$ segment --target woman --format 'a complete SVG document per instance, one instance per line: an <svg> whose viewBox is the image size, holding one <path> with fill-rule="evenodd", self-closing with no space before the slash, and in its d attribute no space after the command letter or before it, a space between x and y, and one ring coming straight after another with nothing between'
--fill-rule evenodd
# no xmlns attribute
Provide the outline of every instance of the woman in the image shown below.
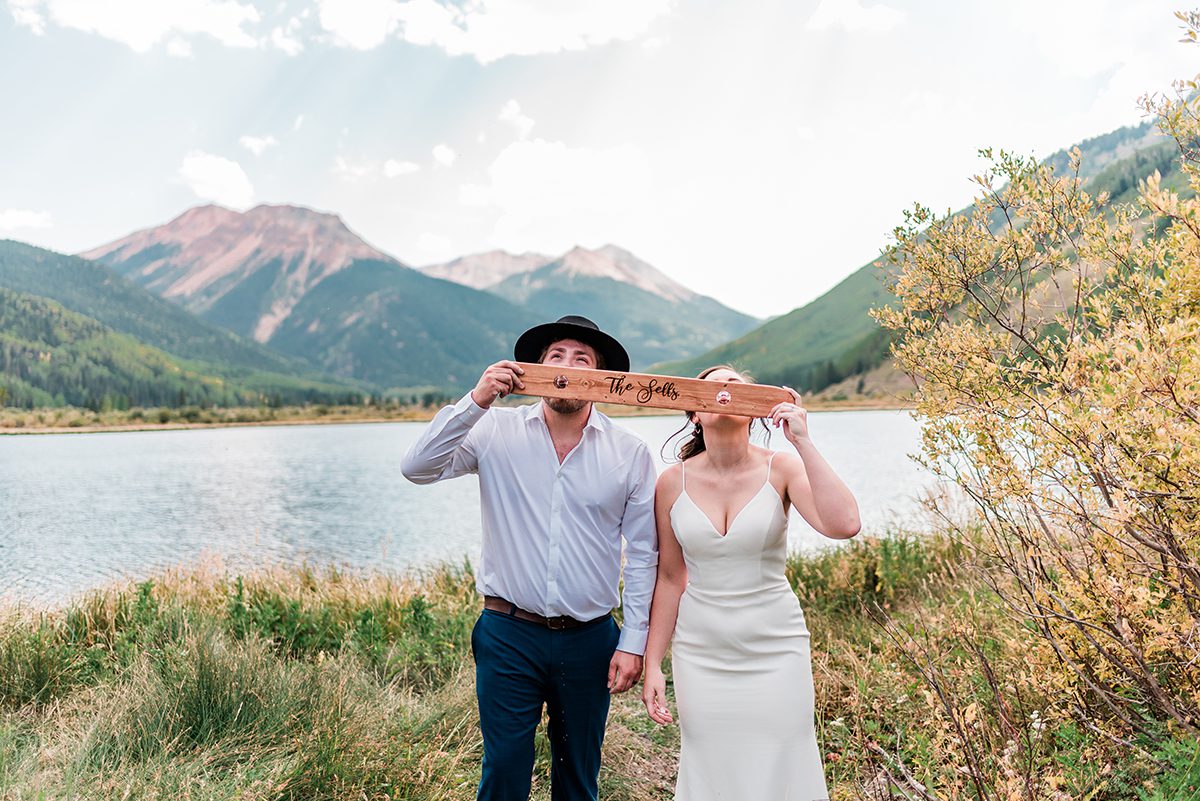
<svg viewBox="0 0 1200 801"><path fill-rule="evenodd" d="M660 554L650 620L643 699L651 718L661 724L671 724L661 663L669 643L681 729L681 750L675 801L811 801L828 797L815 733L813 686L808 636L804 615L784 573L788 506L794 506L811 526L829 538L842 539L854 536L860 528L856 499L812 444L800 398L793 390L794 402L777 404L768 419L782 431L797 453L776 453L750 444L751 419L712 413L688 413L693 436L680 447L681 462L664 471L656 487L656 514ZM715 381L749 381L727 366L705 369L698 377Z"/></svg>

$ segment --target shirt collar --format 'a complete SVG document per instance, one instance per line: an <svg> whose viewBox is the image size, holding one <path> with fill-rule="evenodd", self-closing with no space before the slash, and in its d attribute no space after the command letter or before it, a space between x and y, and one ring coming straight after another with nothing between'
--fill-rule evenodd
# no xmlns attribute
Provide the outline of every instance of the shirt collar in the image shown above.
<svg viewBox="0 0 1200 801"><path fill-rule="evenodd" d="M609 419L597 409L596 404L592 403L589 416L584 429L591 428L601 432L607 431L609 426ZM535 421L539 421L545 424L542 409L543 402L529 404L521 408L524 415L524 422L528 424Z"/></svg>

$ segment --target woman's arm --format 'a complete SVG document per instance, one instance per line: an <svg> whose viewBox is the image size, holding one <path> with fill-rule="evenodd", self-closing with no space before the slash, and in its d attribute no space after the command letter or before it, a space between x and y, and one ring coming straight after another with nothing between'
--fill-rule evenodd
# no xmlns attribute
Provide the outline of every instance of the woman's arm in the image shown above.
<svg viewBox="0 0 1200 801"><path fill-rule="evenodd" d="M651 607L648 639L645 656L643 699L650 717L659 724L672 723L673 719L667 707L665 680L662 670L662 661L674 633L680 600L687 583L687 572L681 548L674 534L670 520L670 510L681 491L681 469L674 465L660 476L656 485L655 512L659 551L656 582Z"/></svg>
<svg viewBox="0 0 1200 801"><path fill-rule="evenodd" d="M794 399L794 403L781 403L771 412L770 419L778 426L782 425L784 434L795 448L800 459L775 457L786 477L788 498L808 523L817 531L830 538L847 539L856 535L861 528L858 506L853 494L819 452L809 435L807 423L807 412L802 408L800 396L791 389Z"/></svg>

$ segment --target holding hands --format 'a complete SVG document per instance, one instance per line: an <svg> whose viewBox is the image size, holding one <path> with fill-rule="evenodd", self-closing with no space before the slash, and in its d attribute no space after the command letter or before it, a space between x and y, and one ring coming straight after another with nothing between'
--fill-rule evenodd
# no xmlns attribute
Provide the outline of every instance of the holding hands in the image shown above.
<svg viewBox="0 0 1200 801"><path fill-rule="evenodd" d="M489 408L495 400L513 392L525 388L519 377L525 371L513 360L502 360L491 365L483 372L476 387L471 392L472 398L477 405L485 409Z"/></svg>

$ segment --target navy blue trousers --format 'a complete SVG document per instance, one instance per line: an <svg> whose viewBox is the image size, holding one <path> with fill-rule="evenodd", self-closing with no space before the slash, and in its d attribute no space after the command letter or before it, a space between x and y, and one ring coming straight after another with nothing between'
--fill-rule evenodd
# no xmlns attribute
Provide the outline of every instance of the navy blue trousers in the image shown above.
<svg viewBox="0 0 1200 801"><path fill-rule="evenodd" d="M608 668L619 638L619 628L610 617L575 629L557 631L492 610L483 611L472 632L472 649L476 665L476 688L484 748L482 775L477 797L481 801L528 801L534 760L534 735L546 704L549 719L548 734L551 746L551 796L554 801L596 801L601 749L610 702L607 680Z"/></svg>

